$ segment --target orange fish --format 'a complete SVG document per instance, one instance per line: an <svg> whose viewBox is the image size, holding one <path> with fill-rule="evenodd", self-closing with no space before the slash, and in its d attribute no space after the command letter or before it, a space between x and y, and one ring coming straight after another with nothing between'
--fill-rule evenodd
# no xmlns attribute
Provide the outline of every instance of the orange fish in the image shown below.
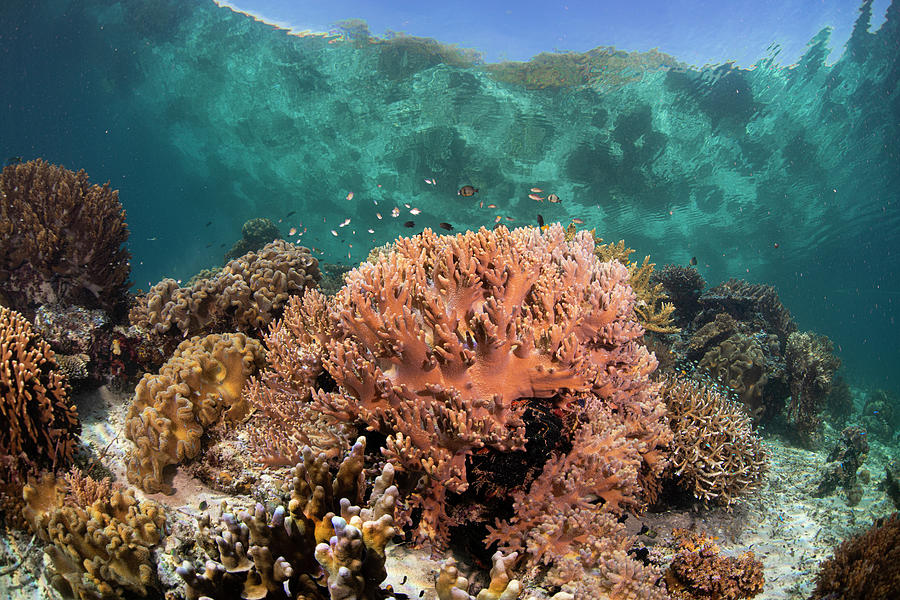
<svg viewBox="0 0 900 600"><path fill-rule="evenodd" d="M297 228L295 227L291 227L289 231L289 236L293 236L296 235L297 231Z"/></svg>
<svg viewBox="0 0 900 600"><path fill-rule="evenodd" d="M572 218L572 223L579 224L583 224L584 222L582 219L578 218L574 218L573 220Z"/></svg>
<svg viewBox="0 0 900 600"><path fill-rule="evenodd" d="M543 201L543 199L542 197L537 195L538 194L529 194L528 197L533 200L538 201Z"/></svg>
<svg viewBox="0 0 900 600"><path fill-rule="evenodd" d="M542 193L543 190L540 188L534 187L530 189L530 191L537 194Z"/></svg>
<svg viewBox="0 0 900 600"><path fill-rule="evenodd" d="M498 207L494 204L489 204L488 207L492 209Z"/></svg>
<svg viewBox="0 0 900 600"><path fill-rule="evenodd" d="M354 198L354 191L353 193L352 191L348 193L346 197L346 200L350 201L351 200Z"/></svg>
<svg viewBox="0 0 900 600"><path fill-rule="evenodd" d="M495 224L500 222L502 220L502 216L498 215L497 215L495 219Z"/></svg>
<svg viewBox="0 0 900 600"><path fill-rule="evenodd" d="M392 210L392 217L394 217L394 218L398 217L400 213L399 208L395 207Z"/></svg>

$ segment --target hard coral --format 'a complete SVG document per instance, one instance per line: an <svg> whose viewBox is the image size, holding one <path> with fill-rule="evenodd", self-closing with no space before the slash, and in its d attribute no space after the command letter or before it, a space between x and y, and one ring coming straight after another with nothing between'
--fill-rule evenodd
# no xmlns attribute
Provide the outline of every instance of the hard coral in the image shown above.
<svg viewBox="0 0 900 600"><path fill-rule="evenodd" d="M129 283L129 254L123 246L128 236L124 210L118 200L118 192L110 189L108 183L101 187L90 183L84 170L76 172L37 159L29 162L6 166L0 174L0 290L13 308L29 314L39 304L58 302L111 309L122 305Z"/></svg>
<svg viewBox="0 0 900 600"><path fill-rule="evenodd" d="M833 344L827 337L810 332L794 332L789 335L785 350L785 358L790 377L791 400L788 407L788 414L801 440L808 445L812 445L820 434L821 419L819 413L823 410L826 398L831 388L833 378L842 361L833 354Z"/></svg>
<svg viewBox="0 0 900 600"><path fill-rule="evenodd" d="M75 406L68 401L65 380L59 372L54 354L49 345L33 332L31 325L21 314L0 306L0 415L3 425L0 429L0 457L9 456L18 461L17 470L19 474L41 467L57 468L71 462L80 430L80 424Z"/></svg>
<svg viewBox="0 0 900 600"><path fill-rule="evenodd" d="M730 388L736 393L752 417L759 417L766 409L763 392L768 379L767 365L762 346L756 338L744 334L736 333L709 349L699 361L699 366L709 372L716 380Z"/></svg>
<svg viewBox="0 0 900 600"><path fill-rule="evenodd" d="M316 401L324 411L346 421L360 420L387 435L386 456L403 470L428 476L428 486L420 504L424 512L420 527L426 537L440 541L447 537L443 500L447 491L459 493L468 489L467 458L482 448L504 453L525 448L525 404L535 402L563 415L577 411L578 394L597 396L614 409L653 473L657 471L657 444L664 443L662 410L648 378L657 362L639 342L644 329L633 319L634 295L628 284L628 270L618 262L601 263L594 255L594 238L589 232L579 232L568 242L561 226L553 225L543 231L534 228L485 230L441 237L426 229L420 236L399 239L389 253L348 273L346 284L328 309L335 328L327 344L323 364L340 388L334 393L317 392Z"/></svg>
<svg viewBox="0 0 900 600"><path fill-rule="evenodd" d="M900 586L900 515L896 512L888 518L879 520L869 530L842 543L835 550L833 557L823 562L816 579L816 586L809 600L829 600L837 597L843 600L895 600Z"/></svg>
<svg viewBox="0 0 900 600"><path fill-rule="evenodd" d="M278 228L270 219L264 218L255 218L245 222L242 227L242 238L236 242L224 257L226 262L239 257L247 253L256 251L262 248L268 243L280 238L280 233Z"/></svg>
<svg viewBox="0 0 900 600"><path fill-rule="evenodd" d="M814 495L821 497L831 494L839 486L843 488L847 494L847 501L849 505L856 505L860 500L863 492L861 482L858 481L857 472L865 461L869 446L866 431L859 427L851 426L842 430L839 440L828 456L827 461L822 470L822 478Z"/></svg>
<svg viewBox="0 0 900 600"><path fill-rule="evenodd" d="M676 530L675 535L681 538L678 551L666 575L667 587L672 598L680 600L696 600L700 599L721 600L735 600L754 597L763 590L764 585L763 564L755 558L752 551L745 553L739 557L719 557L719 549L712 539L703 534L689 532L685 530Z"/></svg>
<svg viewBox="0 0 900 600"><path fill-rule="evenodd" d="M212 278L198 280L189 287L180 287L173 279L166 279L153 286L131 311L130 318L134 324L144 326L159 334L168 332L172 327L177 327L185 336L218 331L237 331L252 333L268 326L278 315L290 296L316 285L320 277L317 261L307 248L276 239L257 252L252 252L231 261Z"/></svg>
<svg viewBox="0 0 900 600"><path fill-rule="evenodd" d="M75 472L61 481L46 473L40 481L26 485L23 493L26 503L25 518L37 535L49 545L44 549L53 566L50 583L65 596L83 600L97 600L134 594L145 596L156 581L156 570L150 551L161 541L165 525L165 516L160 506L151 501L138 502L130 491L119 488L110 489L107 482L98 482Z"/></svg>
<svg viewBox="0 0 900 600"><path fill-rule="evenodd" d="M238 422L248 415L251 406L241 398L241 390L246 382L264 363L264 352L261 343L242 334L212 334L206 337L198 336L182 342L158 374L146 374L137 385L134 400L128 411L124 435L136 445L127 464L127 474L130 482L151 493L161 492L171 493L171 486L164 482L163 468L195 457L200 453L203 430L222 421Z"/></svg>
<svg viewBox="0 0 900 600"><path fill-rule="evenodd" d="M224 514L221 525L213 527L208 513L199 518L201 532L212 558L201 573L187 561L177 571L187 584L187 599L192 600L205 597L221 600L251 598L313 600L378 600L392 596L379 586L385 578L385 547L395 533L393 522L399 492L393 484L394 469L388 464L376 479L367 502L363 503L365 491L364 462L365 439L359 438L334 475L330 474L327 457L316 455L307 447L302 450L303 458L292 471L291 499L287 507L280 505L270 514L260 503L251 511Z"/></svg>
<svg viewBox="0 0 900 600"><path fill-rule="evenodd" d="M664 382L662 395L669 411L669 424L675 434L671 446L671 461L679 485L705 503L711 502L727 505L759 483L767 467L761 439L752 429L750 419L743 407L715 388L692 379L671 377Z"/></svg>

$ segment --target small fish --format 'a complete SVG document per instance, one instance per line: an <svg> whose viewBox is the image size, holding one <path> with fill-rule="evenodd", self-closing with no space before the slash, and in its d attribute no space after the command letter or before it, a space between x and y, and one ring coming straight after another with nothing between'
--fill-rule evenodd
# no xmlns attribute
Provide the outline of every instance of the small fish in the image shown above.
<svg viewBox="0 0 900 600"><path fill-rule="evenodd" d="M370 228L366 230L369 232L367 233L374 234L374 230Z"/></svg>
<svg viewBox="0 0 900 600"><path fill-rule="evenodd" d="M500 222L502 220L502 216L501 215L497 215L495 219L495 224Z"/></svg>
<svg viewBox="0 0 900 600"><path fill-rule="evenodd" d="M285 215L285 218L288 218L296 214L296 211L294 210L290 211Z"/></svg>
<svg viewBox="0 0 900 600"><path fill-rule="evenodd" d="M338 236L338 234L336 230L331 230L331 234L336 237Z"/></svg>
<svg viewBox="0 0 900 600"><path fill-rule="evenodd" d="M208 503L204 500L199 503L199 509L202 510L206 510L208 506Z"/></svg>
<svg viewBox="0 0 900 600"><path fill-rule="evenodd" d="M494 204L489 204L487 207L493 209L498 207Z"/></svg>
<svg viewBox="0 0 900 600"><path fill-rule="evenodd" d="M535 194L529 194L528 197L533 200L538 201L543 201L544 198Z"/></svg>
<svg viewBox="0 0 900 600"><path fill-rule="evenodd" d="M550 202L553 203L559 203L560 199L558 195L553 193L552 193L548 195L546 199Z"/></svg>
<svg viewBox="0 0 900 600"><path fill-rule="evenodd" d="M538 214L537 217L537 222L539 226L539 227L543 227L545 223L544 224L544 220L541 214Z"/></svg>
<svg viewBox="0 0 900 600"><path fill-rule="evenodd" d="M417 208L411 208L409 212L413 215L417 215L421 213L421 210Z"/></svg>
<svg viewBox="0 0 900 600"><path fill-rule="evenodd" d="M432 179L427 178L423 180L425 183L430 185L434 185L434 183Z"/></svg>
<svg viewBox="0 0 900 600"><path fill-rule="evenodd" d="M543 192L543 191L541 188L533 187L530 190L530 192L537 194L539 194Z"/></svg>
<svg viewBox="0 0 900 600"><path fill-rule="evenodd" d="M22 163L24 162L22 157L20 156L11 156L13 157L8 157L5 162L5 166L8 166Z"/></svg>
<svg viewBox="0 0 900 600"><path fill-rule="evenodd" d="M410 209L411 207L412 206L408 203L405 203L404 206L405 208Z"/></svg>
<svg viewBox="0 0 900 600"><path fill-rule="evenodd" d="M780 247L779 243L777 242L774 243L774 248L777 249Z"/></svg>
<svg viewBox="0 0 900 600"><path fill-rule="evenodd" d="M352 191L347 194L346 199L348 201L352 200L354 197L354 191L353 193Z"/></svg>
<svg viewBox="0 0 900 600"><path fill-rule="evenodd" d="M226 244L224 243L223 242L220 246L220 248L222 248L226 247Z"/></svg>
<svg viewBox="0 0 900 600"><path fill-rule="evenodd" d="M692 266L696 266L698 263L697 259L695 256L690 259L690 265Z"/></svg>
<svg viewBox="0 0 900 600"><path fill-rule="evenodd" d="M147 238L147 241L155 241L159 238L155 237L150 237L152 238Z"/></svg>
<svg viewBox="0 0 900 600"><path fill-rule="evenodd" d="M292 236L296 235L297 232L297 228L295 227L291 227L289 231L289 236Z"/></svg>
<svg viewBox="0 0 900 600"><path fill-rule="evenodd" d="M451 231L455 228L449 223L445 222L441 222L440 224L439 222L439 227L449 231Z"/></svg>
<svg viewBox="0 0 900 600"><path fill-rule="evenodd" d="M468 197L475 195L479 190L470 185L465 185L458 190L458 195Z"/></svg>
<svg viewBox="0 0 900 600"><path fill-rule="evenodd" d="M212 247L214 245L211 243L209 244L207 244L206 247L207 249Z"/></svg>
<svg viewBox="0 0 900 600"><path fill-rule="evenodd" d="M407 221L402 225L407 228L411 228L415 227L415 225L414 221Z"/></svg>
<svg viewBox="0 0 900 600"><path fill-rule="evenodd" d="M380 213L376 212L376 216L378 220L382 220L382 215Z"/></svg>
<svg viewBox="0 0 900 600"><path fill-rule="evenodd" d="M584 224L584 222L582 219L578 218L573 218L572 221L572 223L577 224Z"/></svg>
<svg viewBox="0 0 900 600"><path fill-rule="evenodd" d="M504 218L508 221L515 221L515 218L507 216Z"/></svg>
<svg viewBox="0 0 900 600"><path fill-rule="evenodd" d="M213 223L212 221L208 221L205 226L208 227Z"/></svg>
<svg viewBox="0 0 900 600"><path fill-rule="evenodd" d="M351 222L351 218L347 218L338 226L341 228L342 228L346 226Z"/></svg>
<svg viewBox="0 0 900 600"><path fill-rule="evenodd" d="M398 217L400 213L399 208L395 207L392 209L392 213L391 213L394 218Z"/></svg>

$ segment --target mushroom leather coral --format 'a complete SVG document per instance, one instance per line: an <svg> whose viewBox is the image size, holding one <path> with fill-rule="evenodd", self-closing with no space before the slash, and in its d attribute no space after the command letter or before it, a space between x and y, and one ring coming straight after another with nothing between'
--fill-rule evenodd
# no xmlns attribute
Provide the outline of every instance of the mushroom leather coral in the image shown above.
<svg viewBox="0 0 900 600"><path fill-rule="evenodd" d="M0 290L18 311L29 312L38 304L60 302L112 308L124 302L130 270L129 253L123 248L128 236L125 214L116 190L110 190L108 183L101 187L90 183L84 170L76 172L37 159L4 168L0 177Z"/></svg>
<svg viewBox="0 0 900 600"><path fill-rule="evenodd" d="M259 342L242 334L212 334L205 337L198 336L182 342L157 374L146 374L137 385L134 399L127 416L125 434L135 445L127 466L127 474L130 482L151 493L162 491L171 494L171 487L163 481L163 468L195 457L199 454L203 430L223 420L237 423L249 413L250 406L241 396L242 386L264 363L264 350Z"/></svg>
<svg viewBox="0 0 900 600"><path fill-rule="evenodd" d="M18 461L18 470L20 474L33 467L60 467L71 461L80 428L76 407L68 401L65 380L58 370L54 354L47 343L35 334L30 323L20 314L4 307L0 307L0 420L4 424L0 429L0 457L9 456Z"/></svg>

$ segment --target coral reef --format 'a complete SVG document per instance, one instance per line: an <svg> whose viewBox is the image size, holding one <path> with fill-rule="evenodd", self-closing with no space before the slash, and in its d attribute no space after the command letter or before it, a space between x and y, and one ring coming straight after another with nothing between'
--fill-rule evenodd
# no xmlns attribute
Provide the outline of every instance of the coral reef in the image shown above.
<svg viewBox="0 0 900 600"><path fill-rule="evenodd" d="M236 242L228 252L223 256L226 263L234 259L242 256L250 252L254 252L259 250L269 243L281 237L279 229L270 219L264 218L254 218L245 222L242 227L242 238Z"/></svg>
<svg viewBox="0 0 900 600"><path fill-rule="evenodd" d="M867 394L860 418L860 422L871 435L885 443L891 444L900 427L900 411L895 407L900 406L900 400L896 395L884 390L878 389L871 391Z"/></svg>
<svg viewBox="0 0 900 600"><path fill-rule="evenodd" d="M679 540L679 548L666 574L666 581L669 593L674 600L696 600L700 599L721 600L736 600L744 598L752 598L764 590L763 564L754 557L752 550L738 557L723 557L719 555L719 548L710 537L705 534L678 529L674 533Z"/></svg>
<svg viewBox="0 0 900 600"><path fill-rule="evenodd" d="M252 333L266 327L277 317L290 295L299 293L308 287L315 287L320 277L317 261L305 247L278 240L265 245L259 252L251 252L230 262L212 278L199 280L189 287L179 287L175 280L166 279L154 285L146 295L138 299L138 305L131 310L130 316L132 323L145 327L160 335L175 327L185 336L218 331L237 331Z"/></svg>
<svg viewBox="0 0 900 600"><path fill-rule="evenodd" d="M900 460L895 459L889 462L885 468L885 478L882 484L884 491L894 504L895 508L900 509Z"/></svg>
<svg viewBox="0 0 900 600"><path fill-rule="evenodd" d="M97 600L109 598L122 598L129 594L145 596L156 583L156 569L150 552L161 540L165 525L165 516L160 506L151 501L138 502L130 491L119 487L111 488L108 480L99 482L83 475L76 470L61 481L49 474L25 486L23 493L26 504L24 511L26 520L38 536L49 545L44 550L53 567L50 577L51 584L65 596L83 600Z"/></svg>
<svg viewBox="0 0 900 600"><path fill-rule="evenodd" d="M767 362L762 346L757 338L740 333L736 333L709 349L699 361L699 366L707 371L717 380L733 390L751 415L758 418L765 412L766 408L763 391L768 380Z"/></svg>
<svg viewBox="0 0 900 600"><path fill-rule="evenodd" d="M521 589L520 581L513 579L512 570L517 558L516 552L506 557L499 551L492 556L492 567L490 573L490 582L487 588L483 589L475 597L468 594L469 584L468 580L460 574L454 559L450 558L443 562L435 584L438 600L518 600Z"/></svg>
<svg viewBox="0 0 900 600"><path fill-rule="evenodd" d="M642 479L652 482L664 466L659 449L667 440L664 410L648 377L657 362L638 341L644 330L633 320L634 294L627 283L628 270L617 262L601 263L594 255L594 238L587 232L578 232L569 243L560 225L550 225L544 232L534 228L484 230L440 237L427 228L420 236L397 239L393 249L374 263L365 263L347 275L347 283L327 308L333 327L322 363L339 387L335 392L317 391L315 401L323 411L349 423L358 420L387 436L385 455L402 471L424 479L409 505L422 509L418 535L439 543L446 541L452 521L443 504L447 493L460 493L468 489L467 461L475 452L505 454L526 448L526 408L545 408L551 417L565 422L589 396L596 396L615 411L615 422L624 426L624 440L641 458ZM618 485L614 479L607 494L613 506L636 501L641 488L631 479ZM511 483L510 489L528 482Z"/></svg>
<svg viewBox="0 0 900 600"><path fill-rule="evenodd" d="M664 380L662 395L668 409L669 423L674 435L671 445L671 463L678 485L705 503L712 502L728 506L740 495L745 493L759 483L767 468L765 452L760 437L753 431L749 417L741 405L730 399L727 394L712 385L682 377L670 377Z"/></svg>
<svg viewBox="0 0 900 600"><path fill-rule="evenodd" d="M58 368L53 351L33 330L31 325L21 314L0 306L0 418L0 457L10 456L18 462L17 470L20 475L37 468L60 468L71 462L80 430L80 425L77 412L67 395L66 383Z"/></svg>
<svg viewBox="0 0 900 600"><path fill-rule="evenodd" d="M240 395L246 380L264 365L264 351L260 342L238 334L211 334L205 337L199 336L183 341L157 374L146 374L137 385L134 398L127 415L125 435L134 445L127 467L128 480L147 492L172 492L171 486L164 481L164 468L196 457L200 452L204 430L223 421L234 423L245 419L251 407Z"/></svg>
<svg viewBox="0 0 900 600"><path fill-rule="evenodd" d="M822 467L822 478L818 485L815 495L820 497L832 494L837 487L843 488L847 495L847 504L853 506L858 504L863 492L861 483L857 480L857 472L865 461L869 448L866 431L860 427L850 426L841 431L840 438L828 456L826 464Z"/></svg>
<svg viewBox="0 0 900 600"><path fill-rule="evenodd" d="M877 520L869 530L842 543L836 548L833 557L823 562L817 575L814 590L809 600L830 600L836 598L843 600L894 600L900 587L900 515L894 513L889 518Z"/></svg>
<svg viewBox="0 0 900 600"><path fill-rule="evenodd" d="M124 210L118 199L118 192L110 189L108 183L101 187L90 183L84 170L76 172L37 159L5 167L0 175L0 291L10 307L30 316L37 305L48 303L76 304L110 310L123 307L129 283L129 253L123 248L128 236Z"/></svg>
<svg viewBox="0 0 900 600"><path fill-rule="evenodd" d="M826 398L831 389L832 379L841 362L833 353L833 344L827 337L809 332L793 332L788 337L785 349L785 359L790 377L791 400L787 408L789 418L801 442L809 446L816 443L820 435L821 418L819 414L824 408Z"/></svg>
<svg viewBox="0 0 900 600"><path fill-rule="evenodd" d="M742 280L731 279L705 291L698 301L703 310L694 318L694 328L698 329L721 312L726 312L739 321L746 323L750 331L764 331L776 334L782 347L786 342L788 335L797 329L789 312L781 302L774 287L760 284L752 284Z"/></svg>
<svg viewBox="0 0 900 600"><path fill-rule="evenodd" d="M691 322L700 310L699 298L706 283L696 268L670 264L666 264L661 270L654 272L650 281L654 284L661 284L667 297L675 307L675 320L683 326Z"/></svg>
<svg viewBox="0 0 900 600"><path fill-rule="evenodd" d="M853 399L850 387L844 378L837 374L833 380L831 388L825 400L825 410L831 422L838 427L844 426L851 417L854 411ZM865 423L867 431L869 424Z"/></svg>
<svg viewBox="0 0 900 600"><path fill-rule="evenodd" d="M363 503L365 490L364 461L365 439L359 438L332 478L325 454L314 455L309 447L302 448L302 459L292 471L290 502L269 513L260 503L251 511L224 514L220 525L212 527L209 515L205 514L199 519L201 539L205 540L210 558L200 572L187 560L177 571L187 584L187 600L209 597L216 600L250 598L287 598L301 600L373 600L391 597L379 587L385 576L385 547L394 534L394 513L398 500L398 490L393 484L394 469L386 464L374 483L367 502Z"/></svg>

